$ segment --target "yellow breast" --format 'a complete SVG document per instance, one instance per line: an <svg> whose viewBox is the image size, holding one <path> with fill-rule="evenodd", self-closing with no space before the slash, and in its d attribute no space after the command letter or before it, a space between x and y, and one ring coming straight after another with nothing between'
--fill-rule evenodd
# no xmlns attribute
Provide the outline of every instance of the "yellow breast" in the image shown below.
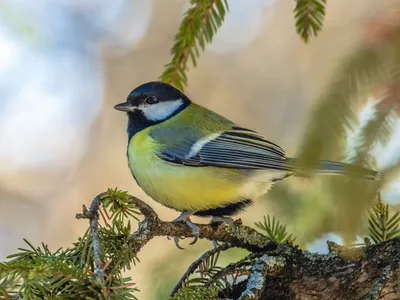
<svg viewBox="0 0 400 300"><path fill-rule="evenodd" d="M129 166L133 175L142 189L152 198L165 206L173 208L180 211L187 210L204 210L224 206L227 204L236 202L249 195L243 195L243 186L248 181L248 176L242 172L232 169L227 169L211 167L190 167L172 164L164 161L157 157L155 152L160 146L149 135L149 129L146 129L136 134L131 140L128 149Z"/></svg>

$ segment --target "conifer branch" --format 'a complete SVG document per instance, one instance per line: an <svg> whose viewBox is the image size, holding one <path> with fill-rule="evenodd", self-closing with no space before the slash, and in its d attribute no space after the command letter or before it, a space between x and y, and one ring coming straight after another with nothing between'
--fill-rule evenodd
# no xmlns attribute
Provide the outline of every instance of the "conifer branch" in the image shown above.
<svg viewBox="0 0 400 300"><path fill-rule="evenodd" d="M207 224L196 224L199 228L199 238L234 244L236 247L243 248L255 252L273 250L277 247L276 243L252 228L242 225L240 219L235 221L237 228L235 234L230 226L226 226L222 224L217 227ZM170 236L193 237L192 230L185 224L162 221L151 207L141 200L133 196L128 195L126 200L137 206L144 216L144 220L140 222L137 230L131 236L132 247L134 247L135 251L139 252L143 246L153 238L157 236Z"/></svg>
<svg viewBox="0 0 400 300"><path fill-rule="evenodd" d="M143 214L144 218L138 225L138 229L130 235L130 247L137 254L146 243L156 236L170 236L193 237L192 230L185 224L162 221L151 207L143 201L136 197L129 195L123 192L124 202L137 208ZM209 239L226 243L230 243L238 247L246 249L255 252L273 250L277 248L277 243L271 240L267 237L259 233L252 228L242 225L240 219L235 221L236 225L236 232L234 233L230 226L225 226L222 224L217 227L207 224L196 224L199 228L199 238ZM95 197L90 207L94 210L99 208L100 203L100 199L106 199L106 193L102 193ZM76 218L88 218L92 221L94 215L91 210L88 211L84 209L83 213L77 214ZM98 225L98 223L93 222L93 226ZM100 266L104 266L103 262Z"/></svg>
<svg viewBox="0 0 400 300"><path fill-rule="evenodd" d="M317 35L322 28L325 15L326 0L296 0L296 5L294 10L295 16L295 24L297 32L303 40L303 41L307 43L311 35L317 36Z"/></svg>
<svg viewBox="0 0 400 300"><path fill-rule="evenodd" d="M267 215L267 217L264 216L264 218L263 222L258 222L254 223L256 227L265 232L266 236L270 238L272 240L276 242L283 243L288 241L293 242L297 239L293 235L288 233L286 229L286 225L281 224L279 221L275 219L275 215L274 217L273 215L271 220L270 215Z"/></svg>
<svg viewBox="0 0 400 300"><path fill-rule="evenodd" d="M313 254L287 243L283 244L276 243L254 230L237 222L235 233L230 225L223 224L216 226L199 224L201 238L221 241L227 243L216 249L210 250L191 266L179 282L178 287L185 281L184 287L174 289L175 293L172 299L219 299L224 298L241 299L261 299L267 290L271 298L282 299L289 294L300 297L309 291L307 284L315 285L314 291L321 299L340 293L347 299L357 299L375 290L382 294L393 293L398 287L398 281L392 276L385 276L399 271L400 239L394 239L371 245L350 252L339 245L330 245L331 253L327 255ZM89 210L85 209L76 218L88 218L91 226L85 233L71 248L58 250L51 252L46 245L35 247L27 241L29 248L9 256L8 261L0 263L0 293L11 299L17 299L21 295L27 299L51 299L56 296L67 295L72 299L136 299L131 278L124 278L122 272L137 262L137 254L146 243L156 236L179 236L192 237L192 231L187 225L162 221L148 204L137 198L115 189L101 194L94 198ZM242 247L252 253L245 258L222 268L217 263L220 252L231 247ZM135 218L140 212L144 217L136 231L132 233L127 216ZM105 227L99 218L99 212L101 208L109 210L105 215ZM397 214L394 221L388 220L388 232L398 218ZM194 271L201 276L187 279ZM352 289L343 289L342 285L347 287L357 283ZM355 278L348 278L348 273L357 274ZM385 272L384 267L391 265L390 272ZM372 279L362 281L361 277ZM345 255L351 252L358 255ZM95 246L97 238L99 247ZM315 277L316 270L320 276ZM382 261L377 265L376 260Z"/></svg>
<svg viewBox="0 0 400 300"><path fill-rule="evenodd" d="M211 42L215 34L223 22L228 8L227 0L191 0L192 7L188 9L180 25L179 30L175 38L175 42L171 50L173 57L170 63L165 66L164 72L160 75L160 80L172 84L182 91L187 84L187 77L186 73L188 69L188 61L190 57L194 67L197 63L197 59L200 55L200 48L203 52L206 44Z"/></svg>
<svg viewBox="0 0 400 300"><path fill-rule="evenodd" d="M173 289L170 294L171 297L182 287L184 283L189 277L200 265L202 263L208 258L219 252L224 251L232 247L229 243L225 243L202 254L198 259L193 262L182 276Z"/></svg>
<svg viewBox="0 0 400 300"><path fill-rule="evenodd" d="M217 282L222 278L237 273L244 274L248 273L246 269L250 267L252 264L252 260L256 259L262 255L262 253L251 253L244 258L236 262L231 263L226 266L218 272L213 275L206 283L205 286L208 287L213 285ZM248 275L250 274L249 272Z"/></svg>
<svg viewBox="0 0 400 300"><path fill-rule="evenodd" d="M396 212L393 216L390 217L389 210L389 205L382 202L380 193L379 191L377 198L378 198L372 209L369 212L369 216L368 220L369 226L369 233L372 240L377 243L393 238L400 236L400 212Z"/></svg>

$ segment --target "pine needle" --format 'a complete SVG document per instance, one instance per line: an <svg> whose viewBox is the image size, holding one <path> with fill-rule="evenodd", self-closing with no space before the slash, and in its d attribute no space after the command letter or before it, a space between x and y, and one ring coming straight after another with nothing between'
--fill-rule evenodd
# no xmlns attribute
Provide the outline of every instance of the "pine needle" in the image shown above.
<svg viewBox="0 0 400 300"><path fill-rule="evenodd" d="M226 0L191 0L191 7L187 10L181 23L177 34L175 37L175 42L171 50L172 58L171 62L166 65L164 70L160 77L161 81L172 84L182 91L187 84L188 59L190 58L194 67L196 67L198 59L200 55L200 51L204 51L206 44L211 43L217 31L221 26L228 10L228 4Z"/></svg>
<svg viewBox="0 0 400 300"><path fill-rule="evenodd" d="M326 0L296 0L296 5L294 11L295 22L296 30L305 43L307 43L311 35L317 36L317 34L321 31L325 14Z"/></svg>

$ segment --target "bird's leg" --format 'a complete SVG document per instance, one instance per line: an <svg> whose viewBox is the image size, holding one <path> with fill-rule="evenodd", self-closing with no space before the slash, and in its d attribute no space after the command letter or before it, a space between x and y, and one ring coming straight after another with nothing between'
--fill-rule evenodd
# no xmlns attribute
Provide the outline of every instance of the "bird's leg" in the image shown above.
<svg viewBox="0 0 400 300"><path fill-rule="evenodd" d="M233 233L235 234L237 230L237 226L234 219L229 217L213 216L209 223L211 225L217 224L218 225L223 223L227 223L233 226ZM217 241L215 240L211 240L212 244L213 244L214 248L217 248L219 246Z"/></svg>
<svg viewBox="0 0 400 300"><path fill-rule="evenodd" d="M183 222L191 228L194 236L194 240L189 244L191 245L195 244L197 242L199 234L199 230L198 226L191 221L190 218L194 213L193 211L183 211L180 216L179 216L171 222L174 223L179 222ZM183 249L184 248L180 247L179 242L180 237L176 236L174 237L174 241L176 245L179 249Z"/></svg>

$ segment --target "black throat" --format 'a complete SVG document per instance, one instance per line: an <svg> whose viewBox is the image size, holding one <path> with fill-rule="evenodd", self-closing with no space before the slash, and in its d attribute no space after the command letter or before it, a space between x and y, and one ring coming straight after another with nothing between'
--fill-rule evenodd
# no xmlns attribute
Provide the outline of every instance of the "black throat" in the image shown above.
<svg viewBox="0 0 400 300"><path fill-rule="evenodd" d="M190 105L190 100L186 98L187 99L182 99L183 103L175 112L171 114L168 118L156 121L153 121L146 118L142 111L138 110L137 110L133 112L129 112L127 113L128 117L127 129L128 137L128 145L133 136L137 133L151 126L158 124L167 120L177 115L178 114Z"/></svg>

